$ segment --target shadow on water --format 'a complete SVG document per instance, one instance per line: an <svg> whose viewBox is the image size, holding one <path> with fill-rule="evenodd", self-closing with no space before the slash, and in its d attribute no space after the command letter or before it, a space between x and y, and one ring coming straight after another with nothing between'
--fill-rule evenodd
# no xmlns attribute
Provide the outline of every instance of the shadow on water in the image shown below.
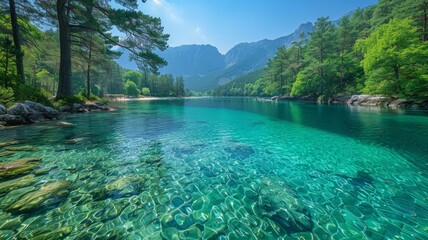
<svg viewBox="0 0 428 240"><path fill-rule="evenodd" d="M428 165L424 162L420 162L421 156L428 156L428 112L415 110L401 109L391 109L371 107L355 107L344 105L331 105L311 103L291 102L264 102L249 98L206 98L208 99L190 100L185 101L185 106L197 107L220 108L249 112L263 115L268 117L273 121L286 121L352 138L365 144L387 147L397 151L410 162L419 168L424 170L428 170ZM176 104L184 104L181 102Z"/></svg>

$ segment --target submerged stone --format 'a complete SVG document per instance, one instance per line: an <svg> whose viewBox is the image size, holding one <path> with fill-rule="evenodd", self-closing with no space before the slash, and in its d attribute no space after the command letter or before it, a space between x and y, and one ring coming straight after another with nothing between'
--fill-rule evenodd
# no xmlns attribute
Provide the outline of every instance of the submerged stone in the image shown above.
<svg viewBox="0 0 428 240"><path fill-rule="evenodd" d="M364 171L358 171L356 177L351 177L341 174L337 174L337 176L341 177L349 181L352 185L360 187L373 184L374 178Z"/></svg>
<svg viewBox="0 0 428 240"><path fill-rule="evenodd" d="M16 153L13 151L2 151L4 152L0 152L0 157L4 157L13 155L14 154Z"/></svg>
<svg viewBox="0 0 428 240"><path fill-rule="evenodd" d="M0 163L0 179L8 178L12 178L31 171L37 166L41 163L42 159L40 158L25 158L17 160L8 162L4 162Z"/></svg>
<svg viewBox="0 0 428 240"><path fill-rule="evenodd" d="M49 232L38 235L30 239L34 240L38 240L55 239L62 239L69 235L72 231L73 230L72 226L66 226L59 229Z"/></svg>
<svg viewBox="0 0 428 240"><path fill-rule="evenodd" d="M118 178L118 179L106 184L104 188L97 189L92 192L93 198L95 200L103 200L107 198L111 198L115 199L139 194L142 191L144 182L145 182L143 178L139 176L135 175L127 175Z"/></svg>
<svg viewBox="0 0 428 240"><path fill-rule="evenodd" d="M27 146L22 146L10 147L6 147L5 150L8 151L38 151L38 149L32 146L26 145Z"/></svg>
<svg viewBox="0 0 428 240"><path fill-rule="evenodd" d="M297 197L294 191L287 186L283 181L274 179L267 177L262 177L259 189L259 197L258 206L262 212L262 214L274 221L289 234L300 232L307 232L311 231L314 225L312 218L308 210Z"/></svg>
<svg viewBox="0 0 428 240"><path fill-rule="evenodd" d="M254 149L250 146L244 145L234 145L236 146L226 147L225 150L228 154L229 153L231 158L239 159L244 160L242 159L246 159L255 153Z"/></svg>
<svg viewBox="0 0 428 240"><path fill-rule="evenodd" d="M24 187L34 184L37 180L34 175L27 175L27 176L3 182L0 182L0 196L2 196L13 190Z"/></svg>
<svg viewBox="0 0 428 240"><path fill-rule="evenodd" d="M30 212L37 210L41 208L55 204L61 201L64 197L68 195L69 191L68 189L72 182L67 180L63 180L61 181L53 182L45 184L39 189L35 191L28 193L23 196L16 202L14 204L7 208L7 211L13 212L17 212L21 213Z"/></svg>
<svg viewBox="0 0 428 240"><path fill-rule="evenodd" d="M5 147L18 144L20 142L18 141L12 141L8 142L2 142L0 143L0 147Z"/></svg>

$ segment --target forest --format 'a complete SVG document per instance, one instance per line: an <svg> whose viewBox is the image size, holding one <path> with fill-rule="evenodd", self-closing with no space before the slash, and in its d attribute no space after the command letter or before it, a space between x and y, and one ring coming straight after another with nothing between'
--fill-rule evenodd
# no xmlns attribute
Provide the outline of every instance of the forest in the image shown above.
<svg viewBox="0 0 428 240"><path fill-rule="evenodd" d="M160 19L146 15L138 9L138 0L114 1L113 3L102 1L77 1L59 0L55 1L39 0L12 0L0 2L0 102L10 106L14 101L31 100L48 104L48 99L69 99L82 101L108 95L119 96L126 95L135 97L140 95L161 96L185 96L183 77L174 78L170 75L159 75L157 70L166 64L165 60L156 55L153 51L166 49L169 35L164 33ZM124 50L130 52L130 58L138 64L140 71L124 69L115 62Z"/></svg>
<svg viewBox="0 0 428 240"><path fill-rule="evenodd" d="M428 0L380 0L377 4L363 9L358 9L334 22L326 17L318 18L309 36L300 35L299 41L294 42L291 48L279 48L276 54L268 63L260 77L254 79L254 73L244 76L237 80L212 90L210 94L218 96L307 96L321 100L334 96L356 94L362 93L366 94L419 99L428 99Z"/></svg>

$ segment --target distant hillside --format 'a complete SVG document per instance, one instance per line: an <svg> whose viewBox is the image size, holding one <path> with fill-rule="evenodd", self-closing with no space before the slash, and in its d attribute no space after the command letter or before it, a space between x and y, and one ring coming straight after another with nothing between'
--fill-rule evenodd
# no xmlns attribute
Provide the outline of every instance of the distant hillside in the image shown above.
<svg viewBox="0 0 428 240"><path fill-rule="evenodd" d="M306 34L312 31L313 25L309 22L304 24L300 25L298 29L289 35L272 40L265 39L257 42L238 44L228 51L225 55L221 55L216 48L210 45L185 45L176 47L172 47L158 54L167 60L168 66L160 69L161 73L184 76L186 88L194 90L208 90L227 83L236 78L263 68L267 65L268 60L274 56L278 48L282 46L290 47L293 42L299 40L299 36L302 32ZM118 62L121 66L131 69L136 69L136 64L127 62L128 56L125 52Z"/></svg>

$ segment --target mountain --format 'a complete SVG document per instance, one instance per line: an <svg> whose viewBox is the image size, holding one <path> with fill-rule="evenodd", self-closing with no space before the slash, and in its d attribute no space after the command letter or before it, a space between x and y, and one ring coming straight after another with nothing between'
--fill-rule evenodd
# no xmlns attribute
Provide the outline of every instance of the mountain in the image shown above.
<svg viewBox="0 0 428 240"><path fill-rule="evenodd" d="M292 43L298 40L301 33L307 34L312 31L313 24L309 22L299 26L292 34L272 40L265 39L260 41L249 43L240 43L235 46L224 55L220 54L215 46L207 45L186 45L169 48L162 52L156 52L162 57L167 60L168 65L160 69L161 73L184 77L186 88L194 90L207 90L227 83L239 77L254 71L261 69L266 66L268 60L274 56L278 48L282 46L291 47ZM136 65L132 63L127 62L128 56L125 52L118 62L123 68L136 69Z"/></svg>
<svg viewBox="0 0 428 240"><path fill-rule="evenodd" d="M163 52L157 53L162 57L168 61L168 65L160 70L163 73L170 73L175 76L182 75L182 76L201 75L217 70L225 68L224 56L220 54L217 48L213 46L209 45L184 45L177 47L171 47Z"/></svg>

